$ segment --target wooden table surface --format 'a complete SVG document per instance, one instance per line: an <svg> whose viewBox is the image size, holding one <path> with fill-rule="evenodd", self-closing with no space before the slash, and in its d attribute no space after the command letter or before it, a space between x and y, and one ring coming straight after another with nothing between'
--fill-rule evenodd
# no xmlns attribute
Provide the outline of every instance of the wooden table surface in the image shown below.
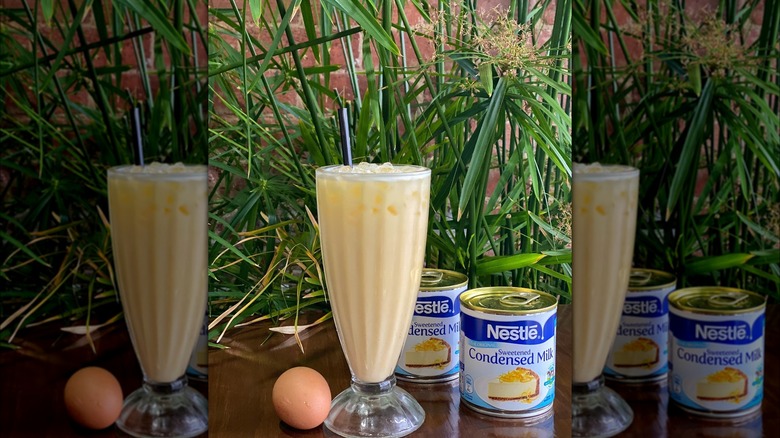
<svg viewBox="0 0 780 438"><path fill-rule="evenodd" d="M333 323L329 321L301 334L305 353L301 353L292 336L271 333L267 324L231 330L223 340L224 350L210 349L209 383L191 381L192 386L209 397L210 427L208 436L221 438L248 437L309 437L332 436L320 427L309 431L294 430L280 422L271 405L271 390L276 378L288 368L301 365L315 368L327 378L334 396L348 386L350 376L338 342ZM141 375L124 324L120 322L99 330L93 334L97 353L93 353L83 336L72 335L53 329L39 328L24 330L19 350L0 350L0 437L23 438L115 437L125 435L114 426L102 431L89 431L75 425L67 416L63 402L64 385L71 374L84 366L100 366L109 370L118 378L126 395L141 386ZM607 383L629 401L635 413L634 423L621 437L730 437L749 438L775 435L780 428L780 381L777 370L780 363L780 305L770 305L767 310L765 395L761 413L736 423L714 421L691 417L669 403L666 385L632 385ZM559 309L556 397L552 416L532 425L481 415L460 404L456 382L429 385L400 382L420 403L427 413L425 424L412 437L570 437L571 307L563 304Z"/></svg>
<svg viewBox="0 0 780 438"><path fill-rule="evenodd" d="M340 347L333 323L329 321L302 333L301 337L305 353L301 353L292 336L270 333L268 324L232 329L222 341L227 349L210 351L210 436L219 438L246 437L319 437L333 435L321 427L308 431L298 431L287 426L278 419L272 407L271 393L274 382L281 373L294 366L308 366L321 372L329 383L334 396L349 386L350 373ZM420 402L426 413L425 423L412 437L495 437L567 437L571 435L570 411L571 353L571 307L562 304L559 308L556 390L553 416L534 425L481 415L460 404L457 381L444 384L418 384L399 382L400 386L407 390ZM669 403L666 385L631 385L609 382L608 384L626 398L634 410L635 419L630 428L619 436L632 437L656 437L677 436L754 438L762 436L762 431L780 430L780 380L776 371L780 358L780 307L771 304L767 311L765 393L762 414L737 422L727 423L691 417Z"/></svg>
<svg viewBox="0 0 780 438"><path fill-rule="evenodd" d="M764 436L778 436L780 429L780 373L777 368L780 364L780 305L768 305L766 313L765 349L764 366L765 372L763 401L761 411L737 420L716 420L697 417L684 412L670 400L666 382L642 385L611 382L607 382L608 386L614 389L627 401L634 411L634 422L620 437L701 437L758 438Z"/></svg>
<svg viewBox="0 0 780 438"><path fill-rule="evenodd" d="M133 350L124 321L119 321L92 333L96 354L92 351L85 336L66 333L52 326L22 330L14 344L21 346L17 350L0 349L0 438L59 438L82 437L96 438L129 437L114 425L99 432L86 429L71 421L66 411L63 398L65 384L72 374L83 367L98 366L110 371L119 381L125 397L142 385L142 374ZM208 397L208 383L190 380L190 385Z"/></svg>
<svg viewBox="0 0 780 438"><path fill-rule="evenodd" d="M334 397L349 386L350 374L338 340L332 319L300 334L305 353L301 352L292 336L275 334L268 339L268 325L232 330L222 343L230 349L210 352L209 361L210 383L212 398L210 402L210 437L310 437L333 436L321 426L311 431L296 431L281 423L273 409L271 398L273 384L281 373L294 366L308 366L322 373L328 382ZM518 427L525 427L532 437L570 437L570 388L568 384L557 384L553 415L533 422L485 416L459 404L459 383L455 380L446 383L430 384L399 382L400 386L418 400L426 413L425 423L411 436L428 437L517 437ZM571 337L563 338L558 337L557 362L570 363ZM571 367L558 367L556 378L560 382L571 382ZM571 325L571 313L567 309L559 313L559 325Z"/></svg>

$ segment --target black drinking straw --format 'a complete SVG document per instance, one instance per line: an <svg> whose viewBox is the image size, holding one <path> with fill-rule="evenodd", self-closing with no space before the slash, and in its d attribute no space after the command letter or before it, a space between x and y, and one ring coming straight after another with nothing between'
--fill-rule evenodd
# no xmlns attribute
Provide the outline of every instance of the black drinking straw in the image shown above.
<svg viewBox="0 0 780 438"><path fill-rule="evenodd" d="M344 164L352 167L353 163L352 162L350 138L349 125L349 120L347 108L341 107L337 110L340 129L341 145L343 160Z"/></svg>
<svg viewBox="0 0 780 438"><path fill-rule="evenodd" d="M140 104L133 107L131 114L131 121L133 132L133 139L135 144L136 158L136 163L139 165L144 166L143 144L142 137L142 129L141 127L142 123L141 119Z"/></svg>

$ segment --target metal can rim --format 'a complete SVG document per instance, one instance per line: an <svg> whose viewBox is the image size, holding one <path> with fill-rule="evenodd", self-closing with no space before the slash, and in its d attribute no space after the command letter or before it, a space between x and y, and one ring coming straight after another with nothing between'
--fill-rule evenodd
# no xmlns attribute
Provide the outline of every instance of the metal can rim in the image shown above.
<svg viewBox="0 0 780 438"><path fill-rule="evenodd" d="M767 297L752 291L736 288L716 286L698 286L679 289L671 293L668 298L670 306L677 310L687 311L698 314L732 315L755 312L766 308L767 301ZM714 291L737 293L745 294L763 300L758 305L742 309L707 309L688 306L678 303L684 296L699 292L709 291L708 290Z"/></svg>
<svg viewBox="0 0 780 438"><path fill-rule="evenodd" d="M557 308L558 302L558 297L548 293L534 289L521 287L503 286L492 286L472 289L462 293L460 297L461 305L467 309L495 315L523 315L540 313L544 313ZM498 291L511 292L515 292L534 293L546 298L553 300L553 303L548 306L536 309L518 310L514 311L510 310L494 309L477 305L467 302L468 299L491 292L500 292Z"/></svg>
<svg viewBox="0 0 780 438"><path fill-rule="evenodd" d="M443 269L433 268L423 268L422 273L424 273L427 271L439 272L445 274L458 278L463 280L453 285L441 286L435 286L431 287L422 285L422 281L421 279L420 292L430 292L439 291L454 290L468 285L468 278L465 274L455 271Z"/></svg>
<svg viewBox="0 0 780 438"><path fill-rule="evenodd" d="M628 292L640 292L664 289L670 287L676 287L677 279L674 274L664 271L652 269L638 268L632 268L630 271L630 275L636 272L640 272L647 273L668 279L669 281L665 283L655 284L644 286L631 286L630 281L629 283Z"/></svg>

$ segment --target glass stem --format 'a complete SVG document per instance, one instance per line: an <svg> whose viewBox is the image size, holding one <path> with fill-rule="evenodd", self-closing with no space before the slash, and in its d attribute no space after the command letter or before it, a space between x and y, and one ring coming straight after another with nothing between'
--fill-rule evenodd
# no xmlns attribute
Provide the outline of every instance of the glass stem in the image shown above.
<svg viewBox="0 0 780 438"><path fill-rule="evenodd" d="M171 382L156 382L149 380L145 377L144 378L143 386L145 390L161 395L167 395L174 394L181 391L188 386L188 379L185 375Z"/></svg>
<svg viewBox="0 0 780 438"><path fill-rule="evenodd" d="M353 376L351 386L356 393L367 396L378 395L385 394L391 392L396 385L396 379L394 375L391 375L390 377L380 382L373 383L363 382Z"/></svg>
<svg viewBox="0 0 780 438"><path fill-rule="evenodd" d="M593 393L600 390L605 384L604 376L601 375L595 379L588 382L580 383L576 382L572 383L572 389L573 393L586 395L585 394Z"/></svg>

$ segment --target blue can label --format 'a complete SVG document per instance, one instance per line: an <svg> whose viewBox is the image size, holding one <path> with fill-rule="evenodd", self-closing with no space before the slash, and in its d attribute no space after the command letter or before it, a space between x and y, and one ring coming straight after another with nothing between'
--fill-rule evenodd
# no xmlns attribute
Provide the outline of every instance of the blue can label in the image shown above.
<svg viewBox="0 0 780 438"><path fill-rule="evenodd" d="M485 412L521 417L535 415L551 407L555 396L556 310L554 306L550 311L512 315L487 313L465 308L461 312L461 397L472 406Z"/></svg>
<svg viewBox="0 0 780 438"><path fill-rule="evenodd" d="M448 290L421 291L418 297L404 347L394 372L400 379L419 382L435 382L456 379L459 369L460 303L460 294L467 288L464 286Z"/></svg>
<svg viewBox="0 0 780 438"><path fill-rule="evenodd" d="M676 288L672 285L664 288L635 291L630 291L626 297L620 322L612 348L606 362L604 374L609 377L637 381L663 379L668 371L668 351L669 313L668 295Z"/></svg>
<svg viewBox="0 0 780 438"><path fill-rule="evenodd" d="M724 413L748 410L759 407L763 396L764 364L764 337L765 311L727 314L706 314L690 312L672 307L670 314L670 395L673 400L690 409L703 412Z"/></svg>

